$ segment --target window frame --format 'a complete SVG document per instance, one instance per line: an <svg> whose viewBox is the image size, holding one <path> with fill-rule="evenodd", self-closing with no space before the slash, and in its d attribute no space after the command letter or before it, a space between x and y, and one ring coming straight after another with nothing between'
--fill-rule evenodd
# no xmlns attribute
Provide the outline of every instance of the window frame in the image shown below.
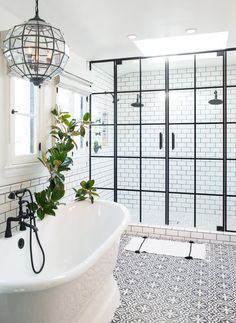
<svg viewBox="0 0 236 323"><path fill-rule="evenodd" d="M35 124L36 128L35 136L36 136L35 142L36 140L36 149L35 153L22 155L15 155L16 148L15 141L15 135L16 131L15 124L15 114L12 114L12 109L17 110L15 103L14 90L15 92L15 81L17 77L13 75L10 75L9 80L10 84L9 85L9 92L10 98L9 103L9 115L10 133L9 147L8 166L18 166L23 164L27 164L38 163L39 152L39 146L41 134L41 118L40 114L42 103L41 99L42 95L41 89L36 91L37 95L36 102Z"/></svg>

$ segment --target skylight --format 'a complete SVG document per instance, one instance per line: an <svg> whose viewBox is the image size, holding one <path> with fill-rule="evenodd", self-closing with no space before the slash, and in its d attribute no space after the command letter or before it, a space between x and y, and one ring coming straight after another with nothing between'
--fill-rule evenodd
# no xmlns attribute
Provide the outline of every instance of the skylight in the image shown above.
<svg viewBox="0 0 236 323"><path fill-rule="evenodd" d="M152 39L138 40L134 41L135 45L139 48L143 55L147 56L158 55L163 55L183 53L188 53L202 51L213 50L217 50L226 48L228 36L228 32L218 32L214 33L200 34L192 35L188 35L162 38Z"/></svg>

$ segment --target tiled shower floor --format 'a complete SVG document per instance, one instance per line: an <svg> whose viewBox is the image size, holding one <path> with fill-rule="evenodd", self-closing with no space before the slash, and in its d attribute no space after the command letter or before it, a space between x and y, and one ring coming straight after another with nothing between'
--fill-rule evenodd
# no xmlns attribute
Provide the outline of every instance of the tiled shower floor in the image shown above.
<svg viewBox="0 0 236 323"><path fill-rule="evenodd" d="M113 319L112 323L122 322L123 323L236 323L236 246L213 244L207 246L208 250L207 260L186 260L182 258L150 254L137 254L133 252L125 251L124 247L131 237L124 235L121 242L120 251L117 264L115 271L115 275L121 292L121 305L117 310Z"/></svg>

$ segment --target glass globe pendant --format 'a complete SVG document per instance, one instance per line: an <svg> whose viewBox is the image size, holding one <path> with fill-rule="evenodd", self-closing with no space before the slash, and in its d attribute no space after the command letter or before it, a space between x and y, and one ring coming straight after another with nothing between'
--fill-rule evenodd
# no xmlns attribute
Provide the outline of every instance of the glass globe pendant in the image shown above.
<svg viewBox="0 0 236 323"><path fill-rule="evenodd" d="M4 42L4 47L3 52L8 62L11 69L12 70L23 78L27 78L36 86L40 86L43 82L51 79L62 72L69 58L69 49L60 30L50 25L39 17L38 0L36 0L35 17L22 24L14 26L8 33Z"/></svg>

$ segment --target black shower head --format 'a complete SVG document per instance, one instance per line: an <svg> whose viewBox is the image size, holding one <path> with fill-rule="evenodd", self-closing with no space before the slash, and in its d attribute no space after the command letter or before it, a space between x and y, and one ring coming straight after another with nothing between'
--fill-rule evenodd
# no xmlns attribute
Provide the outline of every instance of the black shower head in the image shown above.
<svg viewBox="0 0 236 323"><path fill-rule="evenodd" d="M145 105L141 104L139 95L137 93L137 97L136 102L132 103L131 106L134 107L142 107Z"/></svg>
<svg viewBox="0 0 236 323"><path fill-rule="evenodd" d="M214 99L209 100L208 103L212 105L219 105L223 103L224 102L220 99L218 99L218 94L216 90L214 93L215 96Z"/></svg>

